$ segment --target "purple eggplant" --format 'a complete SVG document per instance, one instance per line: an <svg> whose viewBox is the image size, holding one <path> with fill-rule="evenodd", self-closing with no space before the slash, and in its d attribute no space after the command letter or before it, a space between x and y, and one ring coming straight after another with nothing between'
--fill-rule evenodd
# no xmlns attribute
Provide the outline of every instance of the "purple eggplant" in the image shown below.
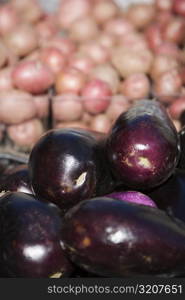
<svg viewBox="0 0 185 300"><path fill-rule="evenodd" d="M107 139L107 153L112 171L115 177L125 185L135 190L147 190L159 185L171 176L178 162L180 151L180 145L177 132L164 107L157 100L142 100L137 103L126 112L120 115L120 116L115 123Z"/></svg>
<svg viewBox="0 0 185 300"><path fill-rule="evenodd" d="M0 200L0 268L7 277L42 278L49 277L69 276L73 269L72 265L67 258L61 246L61 228L62 220L59 209L54 204L50 204L39 201L33 196L31 195L18 192L11 192L5 194Z"/></svg>
<svg viewBox="0 0 185 300"><path fill-rule="evenodd" d="M185 125L180 131L178 134L179 135L180 143L181 150L180 157L178 164L178 168L184 170L185 170Z"/></svg>
<svg viewBox="0 0 185 300"><path fill-rule="evenodd" d="M4 191L21 192L32 194L31 186L29 178L28 170L28 166L26 165L20 165L16 167L11 169L4 173L4 175L0 183L0 192Z"/></svg>
<svg viewBox="0 0 185 300"><path fill-rule="evenodd" d="M56 129L48 132L40 139L33 148L30 156L29 165L29 171L32 188L36 195L38 195L40 199L44 199L52 202L59 206L64 211L65 211L80 201L96 195L105 194L107 190L112 192L114 184L111 173L107 167L106 157L104 149L104 141L99 138L96 138L94 134L84 130L70 129Z"/></svg>
<svg viewBox="0 0 185 300"><path fill-rule="evenodd" d="M177 218L184 222L185 222L185 171L176 169L174 174L164 183L158 187L149 192L148 194L151 199L156 202L157 206L161 209L166 211L170 214L172 218Z"/></svg>
<svg viewBox="0 0 185 300"><path fill-rule="evenodd" d="M102 198L96 198L87 200L80 203L68 211L63 220L63 225L61 231L63 246L72 261L85 270L101 276L110 277L117 277L138 275L148 275L167 276L171 277L185 273L185 224L179 221L175 222L163 211L155 208L104 197Z"/></svg>
<svg viewBox="0 0 185 300"><path fill-rule="evenodd" d="M148 196L140 192L136 191L124 191L120 192L114 192L110 194L104 196L109 198L118 199L124 201L128 201L128 202L140 204L149 206L153 207L157 207L154 201Z"/></svg>

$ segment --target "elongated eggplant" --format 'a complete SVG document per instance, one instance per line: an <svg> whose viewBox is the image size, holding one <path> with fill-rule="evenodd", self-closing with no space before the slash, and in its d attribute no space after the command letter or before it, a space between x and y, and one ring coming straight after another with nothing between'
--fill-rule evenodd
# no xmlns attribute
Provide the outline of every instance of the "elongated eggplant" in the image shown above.
<svg viewBox="0 0 185 300"><path fill-rule="evenodd" d="M56 129L50 131L43 136L34 147L31 153L29 163L29 170L31 183L34 191L39 197L55 203L64 211L71 207L75 204L84 199L100 194L105 194L107 189L112 192L114 183L111 178L111 174L105 161L104 149L103 142L100 138L96 138L94 134L84 130L70 129Z"/></svg>
<svg viewBox="0 0 185 300"><path fill-rule="evenodd" d="M137 275L144 275L173 276L185 273L185 224L179 221L177 222L173 221L166 213L159 209L108 198L95 198L84 201L80 203L68 211L63 220L63 225L61 231L63 246L73 262L85 270L101 276L110 277L117 277Z"/></svg>
<svg viewBox="0 0 185 300"><path fill-rule="evenodd" d="M107 152L111 168L115 177L122 181L124 184L133 189L146 190L158 185L167 180L174 171L179 159L180 146L177 132L164 107L157 100L143 100L136 104L118 118L111 131L107 140Z"/></svg>
<svg viewBox="0 0 185 300"><path fill-rule="evenodd" d="M31 195L18 192L10 192L0 198L0 268L6 277L40 278L51 277L68 276L73 270L72 264L68 260L61 246L61 237L60 233L62 221L59 209L54 204L50 204L38 201L38 199Z"/></svg>
<svg viewBox="0 0 185 300"><path fill-rule="evenodd" d="M170 214L172 218L174 217L179 219L184 222L185 222L185 171L176 169L174 174L164 183L158 187L149 192L148 194L156 203L159 208L166 211Z"/></svg>

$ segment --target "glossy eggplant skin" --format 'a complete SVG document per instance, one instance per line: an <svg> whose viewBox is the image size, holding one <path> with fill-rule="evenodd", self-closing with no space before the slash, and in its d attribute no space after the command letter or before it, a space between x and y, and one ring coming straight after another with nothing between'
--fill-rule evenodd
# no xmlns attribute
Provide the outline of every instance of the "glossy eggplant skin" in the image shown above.
<svg viewBox="0 0 185 300"><path fill-rule="evenodd" d="M179 131L178 136L179 134L180 144L181 149L180 158L178 164L178 168L184 170L185 170L185 126Z"/></svg>
<svg viewBox="0 0 185 300"><path fill-rule="evenodd" d="M56 206L39 201L31 195L18 192L15 193L11 192L5 194L0 200L0 268L7 277L24 278L42 278L61 275L66 276L71 273L72 269L71 264L66 257L60 243L61 219L59 210Z"/></svg>
<svg viewBox="0 0 185 300"><path fill-rule="evenodd" d="M185 224L172 221L170 217L164 212L158 209L126 202L114 199L100 197L84 201L80 203L68 211L63 219L62 236L64 247L72 261L80 267L95 274L106 277L120 277L138 275L153 275L162 276L167 275L170 277L185 273Z"/></svg>
<svg viewBox="0 0 185 300"><path fill-rule="evenodd" d="M64 211L71 207L80 201L91 197L97 194L104 194L106 189L110 189L112 184L110 177L111 176L105 160L103 148L103 141L97 140L93 135L88 132L83 130L67 129L58 129L47 132L34 147L31 153L29 163L29 170L31 183L35 194L42 198L55 203Z"/></svg>
<svg viewBox="0 0 185 300"><path fill-rule="evenodd" d="M184 222L185 222L185 171L176 169L173 175L164 183L158 187L154 189L148 193L152 200L156 202L157 206L161 209L167 211L171 216L179 219Z"/></svg>
<svg viewBox="0 0 185 300"><path fill-rule="evenodd" d="M23 192L27 193L32 194L31 184L30 182L28 170L28 166L26 165L20 165L16 167L11 169L7 172L5 172L3 177L0 181L0 192L5 191L19 192Z"/></svg>
<svg viewBox="0 0 185 300"><path fill-rule="evenodd" d="M178 162L180 151L180 145L177 132L164 107L157 100L142 100L137 103L126 112L120 115L120 116L114 124L107 140L107 153L112 171L115 177L122 181L122 183L130 188L138 190L147 190L160 184L168 179L174 171L175 168Z"/></svg>

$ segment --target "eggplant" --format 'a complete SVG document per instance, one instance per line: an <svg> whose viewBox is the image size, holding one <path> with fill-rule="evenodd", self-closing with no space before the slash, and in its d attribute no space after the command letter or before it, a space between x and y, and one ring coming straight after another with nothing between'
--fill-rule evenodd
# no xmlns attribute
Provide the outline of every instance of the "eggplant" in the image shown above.
<svg viewBox="0 0 185 300"><path fill-rule="evenodd" d="M70 258L76 265L85 270L104 277L116 277L148 275L165 276L171 277L183 274L185 273L185 224L179 221L175 222L163 211L155 208L104 197L99 197L83 201L68 211L63 219L63 223L61 232L63 247L68 254Z"/></svg>
<svg viewBox="0 0 185 300"><path fill-rule="evenodd" d="M104 196L107 197L115 199L118 199L123 201L127 201L133 203L142 204L140 205L145 205L153 207L157 207L154 201L148 196L140 192L136 191L122 191L118 192L114 192Z"/></svg>
<svg viewBox="0 0 185 300"><path fill-rule="evenodd" d="M106 190L111 191L113 190L114 184L111 173L107 167L106 157L104 153L104 141L98 137L96 139L95 134L84 130L66 128L68 129L56 129L48 131L36 144L31 151L29 162L29 171L31 184L34 192L40 198L54 203L60 207L64 212L71 207L80 201L96 195L105 194Z"/></svg>
<svg viewBox="0 0 185 300"><path fill-rule="evenodd" d="M177 169L176 169L173 175L164 183L158 187L147 193L152 200L157 204L157 207L161 209L166 211L172 218L176 218L181 220L181 221L185 222L185 171Z"/></svg>
<svg viewBox="0 0 185 300"><path fill-rule="evenodd" d="M32 195L26 194L19 192L9 192L0 198L0 270L2 270L5 277L18 278L38 278L68 276L72 273L73 269L72 265L67 258L61 246L61 237L60 233L62 221L59 209L53 204L44 203L40 201Z"/></svg>
<svg viewBox="0 0 185 300"><path fill-rule="evenodd" d="M27 165L18 165L20 166L16 166L16 167L6 171L4 174L4 175L0 181L0 192L8 191L17 192L23 192L27 193L32 194L31 186L29 178L28 167Z"/></svg>
<svg viewBox="0 0 185 300"><path fill-rule="evenodd" d="M178 162L180 153L180 144L177 132L164 107L157 100L142 100L135 104L126 112L121 114L113 126L107 139L107 154L111 169L115 177L125 185L135 190L148 190L166 181L172 174Z"/></svg>
<svg viewBox="0 0 185 300"><path fill-rule="evenodd" d="M177 168L178 166L178 170L179 169L185 170L185 125L179 132L178 134L179 136L181 150L180 157L178 164Z"/></svg>

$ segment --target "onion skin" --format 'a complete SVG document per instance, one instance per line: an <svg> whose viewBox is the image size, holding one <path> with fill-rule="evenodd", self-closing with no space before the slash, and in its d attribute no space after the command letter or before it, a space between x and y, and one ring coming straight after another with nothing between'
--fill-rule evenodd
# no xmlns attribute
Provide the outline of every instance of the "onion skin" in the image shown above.
<svg viewBox="0 0 185 300"><path fill-rule="evenodd" d="M159 102L152 100L143 100L134 105L125 113L121 114L113 126L107 141L107 153L111 169L117 179L122 181L122 183L130 188L138 190L148 190L159 185L170 177L174 171L178 162L180 150L179 145L179 141L176 130L165 109Z"/></svg>
<svg viewBox="0 0 185 300"><path fill-rule="evenodd" d="M95 39L99 32L98 26L97 25L94 19L89 17L80 18L82 19L75 21L77 22L73 22L70 28L69 34L70 38L74 40L75 41L81 42L89 40Z"/></svg>
<svg viewBox="0 0 185 300"><path fill-rule="evenodd" d="M95 64L91 58L86 55L80 54L82 53L78 53L71 57L68 63L69 68L74 68L88 75L92 70L94 68Z"/></svg>
<svg viewBox="0 0 185 300"><path fill-rule="evenodd" d="M14 85L18 88L25 91L35 94L40 94L44 92L50 87L53 85L54 81L54 76L53 74L47 66L40 61L34 60L36 61L23 61L18 64L14 69L12 73L12 77Z"/></svg>
<svg viewBox="0 0 185 300"><path fill-rule="evenodd" d="M0 120L2 123L9 124L18 124L36 116L36 109L35 105L33 101L33 97L29 94L23 91L15 90L10 90L2 92L1 91L0 98L0 107L1 105L0 114Z"/></svg>
<svg viewBox="0 0 185 300"><path fill-rule="evenodd" d="M162 54L160 55L155 55L150 74L153 80L157 80L160 75L173 69L178 69L179 65L178 60L170 56Z"/></svg>
<svg viewBox="0 0 185 300"><path fill-rule="evenodd" d="M97 3L95 3L93 10L93 16L95 19L97 23L102 24L104 23L115 16L118 12L119 9L113 1L101 1Z"/></svg>
<svg viewBox="0 0 185 300"><path fill-rule="evenodd" d="M37 113L37 117L41 119L48 117L49 113L49 95L45 94L42 95L34 96L33 99L34 102L36 107Z"/></svg>
<svg viewBox="0 0 185 300"><path fill-rule="evenodd" d="M118 17L110 20L104 24L104 31L107 33L117 37L122 36L126 34L132 33L132 32L134 29L134 27L130 21L125 18L120 17L119 19Z"/></svg>
<svg viewBox="0 0 185 300"><path fill-rule="evenodd" d="M115 122L118 117L120 116L120 114L127 111L131 105L131 104L128 99L124 96L120 94L118 94L113 96L112 97L111 102L109 106L106 111L106 113L108 117L111 121L111 122Z"/></svg>

